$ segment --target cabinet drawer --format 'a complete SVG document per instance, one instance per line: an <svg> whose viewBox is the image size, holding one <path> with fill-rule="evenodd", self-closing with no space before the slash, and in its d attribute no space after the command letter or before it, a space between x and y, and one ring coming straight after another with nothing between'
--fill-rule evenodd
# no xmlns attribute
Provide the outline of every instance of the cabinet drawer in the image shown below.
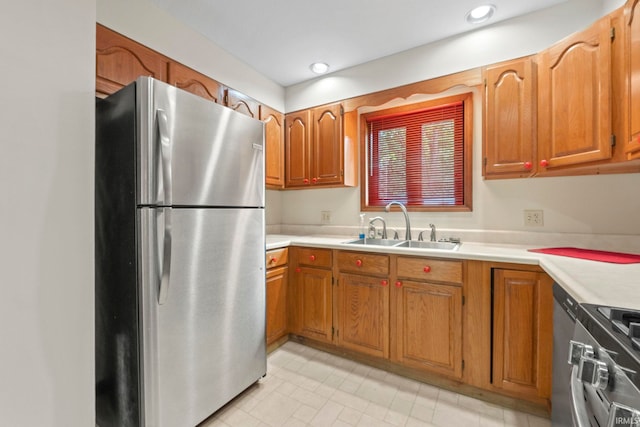
<svg viewBox="0 0 640 427"><path fill-rule="evenodd" d="M329 268L332 266L331 255L331 250L327 249L311 248L298 248L297 251L298 256L297 261L299 265L304 265L308 266Z"/></svg>
<svg viewBox="0 0 640 427"><path fill-rule="evenodd" d="M462 283L462 262L458 261L438 260L425 258L397 257L397 273L399 277L408 278L425 281L439 281L455 283Z"/></svg>
<svg viewBox="0 0 640 427"><path fill-rule="evenodd" d="M378 255L367 253L362 253L346 251L338 252L337 260L339 271L383 275L389 275L389 257L385 255Z"/></svg>
<svg viewBox="0 0 640 427"><path fill-rule="evenodd" d="M288 261L288 248L282 248L270 250L266 252L266 268L268 269L284 265L286 265Z"/></svg>

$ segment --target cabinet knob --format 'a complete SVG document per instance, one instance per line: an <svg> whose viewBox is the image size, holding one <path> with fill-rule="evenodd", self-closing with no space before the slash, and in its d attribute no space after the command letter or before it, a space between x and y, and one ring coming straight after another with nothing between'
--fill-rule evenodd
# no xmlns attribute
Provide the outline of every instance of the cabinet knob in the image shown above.
<svg viewBox="0 0 640 427"><path fill-rule="evenodd" d="M309 179L305 178L304 180L303 178L303 183L305 184L309 184Z"/></svg>
<svg viewBox="0 0 640 427"><path fill-rule="evenodd" d="M431 271L431 267L429 266L425 266L423 269L424 272L426 273L430 273Z"/></svg>
<svg viewBox="0 0 640 427"><path fill-rule="evenodd" d="M396 281L395 284L396 288L401 288L402 286L402 282L400 281Z"/></svg>
<svg viewBox="0 0 640 427"><path fill-rule="evenodd" d="M524 168L527 170L531 170L533 165L531 164L533 163L528 161L524 163Z"/></svg>
<svg viewBox="0 0 640 427"><path fill-rule="evenodd" d="M640 135L638 135L637 139L636 137L636 142L639 143L640 143Z"/></svg>
<svg viewBox="0 0 640 427"><path fill-rule="evenodd" d="M547 167L549 164L548 160L544 159L540 161L540 166L543 167Z"/></svg>
<svg viewBox="0 0 640 427"><path fill-rule="evenodd" d="M315 184L316 184L318 180L315 176L313 179L312 177L312 183Z"/></svg>
<svg viewBox="0 0 640 427"><path fill-rule="evenodd" d="M310 255L309 258L310 261L314 261L316 260L316 256L314 255Z"/></svg>
<svg viewBox="0 0 640 427"><path fill-rule="evenodd" d="M270 259L270 263L277 263L277 258L275 257L271 257Z"/></svg>
<svg viewBox="0 0 640 427"><path fill-rule="evenodd" d="M300 273L301 272L301 268L299 267L298 266L295 270L296 273Z"/></svg>
<svg viewBox="0 0 640 427"><path fill-rule="evenodd" d="M361 267L363 265L363 261L361 259L357 259L355 262L356 266Z"/></svg>
<svg viewBox="0 0 640 427"><path fill-rule="evenodd" d="M386 286L388 285L388 281L386 280L381 280L381 284L382 286Z"/></svg>

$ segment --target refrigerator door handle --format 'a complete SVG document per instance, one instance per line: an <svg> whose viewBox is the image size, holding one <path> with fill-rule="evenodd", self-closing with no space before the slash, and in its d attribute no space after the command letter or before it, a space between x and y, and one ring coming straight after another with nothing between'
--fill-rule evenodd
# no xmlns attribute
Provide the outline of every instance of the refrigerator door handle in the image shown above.
<svg viewBox="0 0 640 427"><path fill-rule="evenodd" d="M158 295L158 304L160 305L164 304L167 300L170 282L170 278L172 243L172 226L171 222L172 212L172 208L166 207L162 209L164 216L164 237L162 245L158 252L162 254L162 268L159 276L160 280Z"/></svg>
<svg viewBox="0 0 640 427"><path fill-rule="evenodd" d="M169 206L172 205L172 176L171 172L172 156L172 152L171 141L169 133L168 119L165 111L161 109L157 109L156 112L159 134L160 151L162 170L162 187L164 195L162 204Z"/></svg>

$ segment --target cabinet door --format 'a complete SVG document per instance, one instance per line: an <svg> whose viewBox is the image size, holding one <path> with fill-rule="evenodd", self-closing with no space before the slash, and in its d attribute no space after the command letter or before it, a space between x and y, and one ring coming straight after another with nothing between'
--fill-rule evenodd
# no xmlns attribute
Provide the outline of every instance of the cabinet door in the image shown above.
<svg viewBox="0 0 640 427"><path fill-rule="evenodd" d="M533 175L535 171L536 160L535 155L534 115L535 103L535 79L533 63L530 57L488 67L485 71L485 140L483 144L484 154L483 174L487 178L510 177L521 177Z"/></svg>
<svg viewBox="0 0 640 427"><path fill-rule="evenodd" d="M625 15L627 43L626 54L628 55L627 62L628 69L626 75L628 80L629 92L629 101L628 105L629 111L630 140L627 144L626 151L630 154L630 158L638 158L640 155L640 0L632 0L627 3Z"/></svg>
<svg viewBox="0 0 640 427"><path fill-rule="evenodd" d="M552 168L606 159L612 156L611 136L612 132L611 95L611 36L610 17L605 17L585 31L570 36L539 55L538 145L539 172Z"/></svg>
<svg viewBox="0 0 640 427"><path fill-rule="evenodd" d="M170 84L214 102L217 103L222 103L223 90L222 85L216 81L198 72L179 63L171 62L169 64L168 82Z"/></svg>
<svg viewBox="0 0 640 427"><path fill-rule="evenodd" d="M99 96L105 96L113 93L132 82L139 76L150 76L162 81L166 81L168 61L164 56L109 29L98 24L96 28L96 91Z"/></svg>
<svg viewBox="0 0 640 427"><path fill-rule="evenodd" d="M398 281L394 284L395 300L395 313L397 325L397 346L396 353L397 361L410 367L435 372L459 379L462 375L462 288L458 286L405 281Z"/></svg>
<svg viewBox="0 0 640 427"><path fill-rule="evenodd" d="M287 267L279 267L267 271L266 280L266 339L268 345L287 334Z"/></svg>
<svg viewBox="0 0 640 427"><path fill-rule="evenodd" d="M301 112L287 114L285 120L285 187L299 187L308 186L311 181L311 133L310 129L311 123L311 117L309 109Z"/></svg>
<svg viewBox="0 0 640 427"><path fill-rule="evenodd" d="M328 270L305 267L297 267L294 273L294 284L297 302L296 307L297 314L296 319L295 332L300 335L319 340L328 342L332 340L332 271Z"/></svg>
<svg viewBox="0 0 640 427"><path fill-rule="evenodd" d="M265 174L266 186L269 188L280 189L284 187L284 115L272 109L265 106L260 106L260 118L265 124Z"/></svg>
<svg viewBox="0 0 640 427"><path fill-rule="evenodd" d="M379 357L388 357L389 351L389 278L347 274L340 274L337 288L339 293L338 331L337 335L338 341L341 346Z"/></svg>
<svg viewBox="0 0 640 427"><path fill-rule="evenodd" d="M253 118L258 119L259 117L259 112L260 104L255 100L240 92L233 89L227 88L225 91L225 105L233 110L241 113Z"/></svg>
<svg viewBox="0 0 640 427"><path fill-rule="evenodd" d="M494 386L518 394L534 397L549 398L551 389L552 305L552 280L545 274L536 272L496 269L493 273L493 375L492 382Z"/></svg>
<svg viewBox="0 0 640 427"><path fill-rule="evenodd" d="M311 184L338 184L342 183L343 177L343 163L344 165L343 153L342 108L340 104L317 108L313 110L313 143Z"/></svg>

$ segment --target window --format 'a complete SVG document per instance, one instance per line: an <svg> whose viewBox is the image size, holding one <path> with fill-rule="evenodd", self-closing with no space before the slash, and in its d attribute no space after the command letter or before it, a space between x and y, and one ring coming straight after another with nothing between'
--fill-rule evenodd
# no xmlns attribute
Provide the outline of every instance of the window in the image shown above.
<svg viewBox="0 0 640 427"><path fill-rule="evenodd" d="M418 104L409 105L363 114L362 123L366 133L362 153L366 153L363 182L363 210L380 210L393 200L403 202L409 210L471 211L471 175L472 95L468 93Z"/></svg>

